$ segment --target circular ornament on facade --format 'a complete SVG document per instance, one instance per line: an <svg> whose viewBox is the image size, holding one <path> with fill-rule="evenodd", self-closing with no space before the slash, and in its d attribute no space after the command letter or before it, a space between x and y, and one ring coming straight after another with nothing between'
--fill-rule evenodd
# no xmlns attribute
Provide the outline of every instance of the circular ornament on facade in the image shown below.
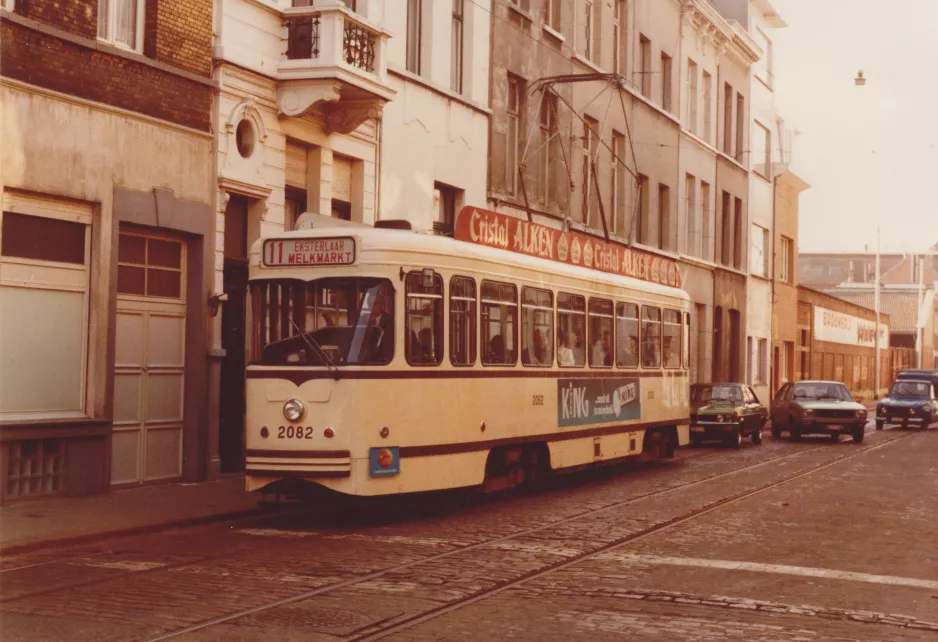
<svg viewBox="0 0 938 642"><path fill-rule="evenodd" d="M246 159L250 157L254 151L257 137L253 123L249 119L245 118L238 123L236 130L236 144L239 154Z"/></svg>

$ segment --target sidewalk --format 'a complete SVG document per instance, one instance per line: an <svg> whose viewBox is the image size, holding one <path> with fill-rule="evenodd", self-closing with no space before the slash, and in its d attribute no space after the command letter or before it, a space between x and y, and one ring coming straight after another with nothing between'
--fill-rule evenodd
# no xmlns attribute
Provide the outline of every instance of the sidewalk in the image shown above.
<svg viewBox="0 0 938 642"><path fill-rule="evenodd" d="M20 553L54 545L74 544L103 537L126 535L173 526L181 526L253 514L261 512L260 494L245 492L243 477L233 477L214 481L191 484L175 483L121 489L98 495L77 498L59 497L43 500L28 500L0 508L0 554Z"/></svg>

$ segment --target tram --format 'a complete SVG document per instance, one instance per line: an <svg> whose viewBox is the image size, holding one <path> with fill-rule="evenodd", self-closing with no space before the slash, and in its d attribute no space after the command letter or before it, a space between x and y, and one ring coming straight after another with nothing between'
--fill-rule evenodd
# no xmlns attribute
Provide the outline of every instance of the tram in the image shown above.
<svg viewBox="0 0 938 642"><path fill-rule="evenodd" d="M248 363L246 370L246 489L300 494L314 483L345 494L373 496L470 487L494 490L536 480L557 471L570 471L635 458L669 457L689 440L689 298L680 287L676 265L629 248L490 212L465 207L458 218L456 239L399 229L320 225L261 238L251 247L249 268Z"/></svg>

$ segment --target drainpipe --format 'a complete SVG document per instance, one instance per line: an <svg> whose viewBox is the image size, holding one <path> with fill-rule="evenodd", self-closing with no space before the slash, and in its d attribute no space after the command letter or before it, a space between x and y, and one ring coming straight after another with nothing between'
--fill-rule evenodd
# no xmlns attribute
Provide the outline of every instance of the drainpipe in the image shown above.
<svg viewBox="0 0 938 642"><path fill-rule="evenodd" d="M778 235L777 226L777 191L778 177L777 175L772 178L772 245L771 251L772 263L770 268L771 274L771 293L770 336L772 339L771 347L767 352L766 359L771 361L771 357L774 353L777 338L775 335L776 321L775 319L777 306L776 277L776 263L777 239ZM767 384L770 390L770 398L774 398L775 391L772 382L773 377L770 374ZM766 371L771 371L768 367Z"/></svg>

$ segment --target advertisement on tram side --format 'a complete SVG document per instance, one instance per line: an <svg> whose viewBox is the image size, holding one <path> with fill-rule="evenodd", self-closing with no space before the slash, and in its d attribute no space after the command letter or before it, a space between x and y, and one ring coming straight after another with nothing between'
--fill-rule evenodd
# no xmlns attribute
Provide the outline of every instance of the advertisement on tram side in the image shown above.
<svg viewBox="0 0 938 642"><path fill-rule="evenodd" d="M454 237L458 240L579 266L677 288L683 287L683 280L678 264L675 260L624 245L618 242L606 241L580 232L560 230L492 211L466 206L460 211L455 224Z"/></svg>
<svg viewBox="0 0 938 642"><path fill-rule="evenodd" d="M641 415L640 378L605 378L601 379L558 379L558 427L567 427L620 422L639 419Z"/></svg>

